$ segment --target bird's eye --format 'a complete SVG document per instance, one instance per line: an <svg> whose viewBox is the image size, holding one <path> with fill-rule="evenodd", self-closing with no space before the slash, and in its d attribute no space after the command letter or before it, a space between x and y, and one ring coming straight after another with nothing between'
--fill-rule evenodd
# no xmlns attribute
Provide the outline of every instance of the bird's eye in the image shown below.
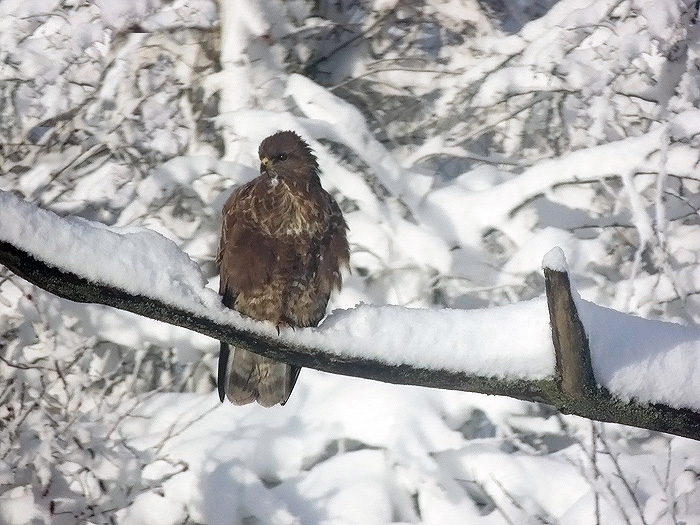
<svg viewBox="0 0 700 525"><path fill-rule="evenodd" d="M276 156L276 158L277 161L283 161L287 160L288 156L287 154L283 153Z"/></svg>

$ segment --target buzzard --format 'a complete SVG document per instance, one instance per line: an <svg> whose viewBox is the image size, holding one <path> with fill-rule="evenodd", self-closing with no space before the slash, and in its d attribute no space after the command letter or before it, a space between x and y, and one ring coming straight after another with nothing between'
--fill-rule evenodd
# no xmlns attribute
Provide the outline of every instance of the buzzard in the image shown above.
<svg viewBox="0 0 700 525"><path fill-rule="evenodd" d="M347 226L337 201L321 187L317 159L306 142L293 131L280 131L264 139L259 148L260 176L235 190L223 206L223 222L217 262L220 268L220 292L224 305L256 320L271 322L278 326L305 327L316 326L323 317L332 290L342 287L341 269L349 265L349 247L346 234ZM226 396L232 404L241 405L255 401L266 407L285 403L290 395L299 373L300 367L273 360L221 342L218 370L218 389L221 402Z"/></svg>

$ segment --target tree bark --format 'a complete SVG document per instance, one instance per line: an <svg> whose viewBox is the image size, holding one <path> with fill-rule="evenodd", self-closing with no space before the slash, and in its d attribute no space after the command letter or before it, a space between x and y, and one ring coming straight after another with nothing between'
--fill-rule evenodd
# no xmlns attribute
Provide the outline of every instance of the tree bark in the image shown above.
<svg viewBox="0 0 700 525"><path fill-rule="evenodd" d="M577 311L572 294L568 273L544 268L545 286L556 359L556 382L562 393L577 399L584 399L594 393L596 388L587 336Z"/></svg>

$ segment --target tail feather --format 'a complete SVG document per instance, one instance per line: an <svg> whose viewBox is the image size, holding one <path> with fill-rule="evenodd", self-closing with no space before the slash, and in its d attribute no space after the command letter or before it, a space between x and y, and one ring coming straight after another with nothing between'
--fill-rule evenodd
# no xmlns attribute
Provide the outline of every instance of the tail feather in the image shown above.
<svg viewBox="0 0 700 525"><path fill-rule="evenodd" d="M217 383L217 387L220 400L223 403L226 396L226 378L227 366L230 353L228 343L220 342L220 348L218 364Z"/></svg>
<svg viewBox="0 0 700 525"><path fill-rule="evenodd" d="M243 405L255 401L264 406L269 407L279 403L284 404L289 397L296 381L299 371L299 367L294 366L252 353L248 351L222 343L219 360L218 387L220 399L228 398L230 402L236 405Z"/></svg>
<svg viewBox="0 0 700 525"><path fill-rule="evenodd" d="M287 365L289 374L289 386L287 394L284 400L280 401L280 405L285 405L295 385L299 375L301 367L293 365Z"/></svg>

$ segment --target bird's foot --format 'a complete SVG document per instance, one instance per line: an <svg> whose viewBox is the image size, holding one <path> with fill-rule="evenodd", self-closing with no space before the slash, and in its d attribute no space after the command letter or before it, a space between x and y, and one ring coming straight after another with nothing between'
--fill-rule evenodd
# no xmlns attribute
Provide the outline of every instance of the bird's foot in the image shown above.
<svg viewBox="0 0 700 525"><path fill-rule="evenodd" d="M291 325L286 322L283 321L279 321L281 322L276 323L276 327L278 336L280 335L281 327L290 328L295 331L295 326Z"/></svg>

